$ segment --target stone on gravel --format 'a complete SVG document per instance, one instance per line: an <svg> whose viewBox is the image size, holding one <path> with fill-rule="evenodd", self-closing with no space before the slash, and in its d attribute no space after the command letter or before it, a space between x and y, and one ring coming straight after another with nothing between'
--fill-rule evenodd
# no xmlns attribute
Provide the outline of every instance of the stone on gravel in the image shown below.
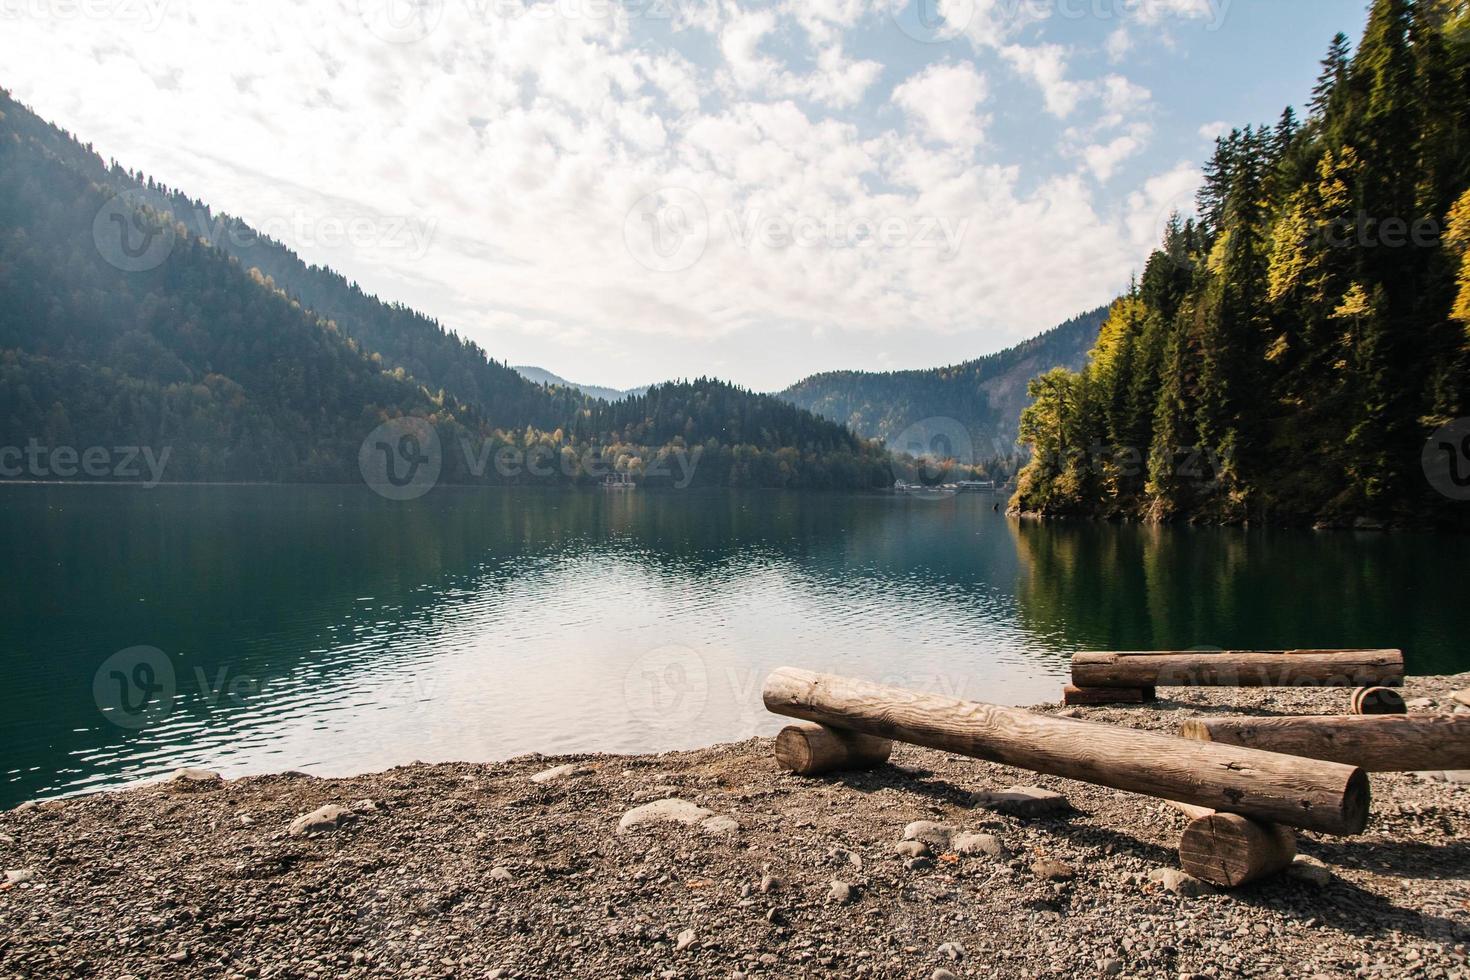
<svg viewBox="0 0 1470 980"><path fill-rule="evenodd" d="M952 825L928 821L915 821L905 827L903 833L903 841L920 841L941 854L948 851L956 828Z"/></svg>
<svg viewBox="0 0 1470 980"><path fill-rule="evenodd" d="M1121 959L1113 958L1105 958L1099 963L1099 967L1102 973L1107 976L1114 976L1122 972L1124 964Z"/></svg>
<svg viewBox="0 0 1470 980"><path fill-rule="evenodd" d="M780 879L769 874L763 875L759 884L759 891L763 894L769 894L779 889L783 885Z"/></svg>
<svg viewBox="0 0 1470 980"><path fill-rule="evenodd" d="M936 949L936 953L953 961L957 961L964 958L966 951L964 946L960 943L950 941L942 944Z"/></svg>
<svg viewBox="0 0 1470 980"><path fill-rule="evenodd" d="M704 832L719 835L725 835L737 832L740 828L739 822L729 815L716 815L703 820L700 825Z"/></svg>
<svg viewBox="0 0 1470 980"><path fill-rule="evenodd" d="M977 806L1015 817L1034 817L1063 812L1069 809L1068 801L1060 794L1037 787L1015 785L1001 791L982 791L974 794L973 803Z"/></svg>
<svg viewBox="0 0 1470 980"><path fill-rule="evenodd" d="M951 971L942 967L934 970L931 976L931 980L958 980L957 975Z"/></svg>
<svg viewBox="0 0 1470 980"><path fill-rule="evenodd" d="M1442 770L1440 771L1421 771L1413 773L1417 777L1428 782L1443 782L1456 785L1470 784L1470 770Z"/></svg>
<svg viewBox="0 0 1470 980"><path fill-rule="evenodd" d="M1032 863L1031 870L1039 879L1055 881L1067 881L1076 877L1076 872L1073 867L1065 863L1049 859L1041 858Z"/></svg>
<svg viewBox="0 0 1470 980"><path fill-rule="evenodd" d="M356 819L356 814L346 808L329 804L297 817L288 827L289 836L301 836L307 834L329 832L335 830Z"/></svg>
<svg viewBox="0 0 1470 980"><path fill-rule="evenodd" d="M1450 693L1449 697L1463 705L1470 705L1470 688L1457 690Z"/></svg>
<svg viewBox="0 0 1470 980"><path fill-rule="evenodd" d="M863 869L863 859L859 854L838 845L828 849L827 855L829 862L840 864L846 864L858 870Z"/></svg>
<svg viewBox="0 0 1470 980"><path fill-rule="evenodd" d="M1330 884L1333 878L1332 872L1321 861L1306 855L1297 855L1293 862L1286 870L1286 874L1295 879L1320 887Z"/></svg>
<svg viewBox="0 0 1470 980"><path fill-rule="evenodd" d="M5 834L0 834L0 845L5 845L7 846L15 844L15 839Z"/></svg>
<svg viewBox="0 0 1470 980"><path fill-rule="evenodd" d="M853 900L854 895L852 886L846 883L839 881L832 881L828 895L828 900L844 906Z"/></svg>
<svg viewBox="0 0 1470 980"><path fill-rule="evenodd" d="M624 834L644 827L664 824L677 824L687 826L698 824L714 816L713 812L688 801L676 798L665 798L636 807L623 814L617 826L617 834Z"/></svg>
<svg viewBox="0 0 1470 980"><path fill-rule="evenodd" d="M696 936L695 930L691 929L682 930L677 936L675 948L676 952L681 951L687 948L695 942Z"/></svg>
<svg viewBox="0 0 1470 980"><path fill-rule="evenodd" d="M999 840L994 835L977 833L964 833L955 838L952 845L955 853L966 856L983 855L993 857L1000 857L1004 855L1005 851Z"/></svg>
<svg viewBox="0 0 1470 980"><path fill-rule="evenodd" d="M225 781L220 773L200 768L180 768L171 773L166 782L177 787L195 789L211 788L222 785Z"/></svg>
<svg viewBox="0 0 1470 980"><path fill-rule="evenodd" d="M491 880L507 882L512 881L514 877L513 873L507 868L503 866L495 866L488 872L488 876Z"/></svg>
<svg viewBox="0 0 1470 980"><path fill-rule="evenodd" d="M5 883L8 885L15 885L29 882L34 879L35 874L33 869L25 868L27 869L6 870L5 875Z"/></svg>
<svg viewBox="0 0 1470 980"><path fill-rule="evenodd" d="M895 845L894 853L901 857L908 858L915 858L927 856L930 852L928 845L921 841L913 840L904 840Z"/></svg>
<svg viewBox="0 0 1470 980"><path fill-rule="evenodd" d="M1170 868L1159 868L1151 872L1149 876L1150 880L1161 884L1166 892L1188 898L1199 897L1216 893L1215 889L1209 884L1178 869Z"/></svg>
<svg viewBox="0 0 1470 980"><path fill-rule="evenodd" d="M538 772L530 777L530 782L540 784L555 782L578 773L578 767L572 763L554 767Z"/></svg>

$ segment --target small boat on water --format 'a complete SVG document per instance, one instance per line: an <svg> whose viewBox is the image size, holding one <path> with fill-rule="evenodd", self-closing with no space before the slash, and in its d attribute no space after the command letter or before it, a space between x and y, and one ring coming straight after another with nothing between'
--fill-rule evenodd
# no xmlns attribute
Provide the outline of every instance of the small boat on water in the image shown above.
<svg viewBox="0 0 1470 980"><path fill-rule="evenodd" d="M920 484L911 484L901 480L895 482L893 489L898 494L925 497L947 497L956 495L960 490L957 484L948 484L933 486L928 486Z"/></svg>
<svg viewBox="0 0 1470 980"><path fill-rule="evenodd" d="M601 483L603 490L616 491L637 490L637 485L633 479L633 474L626 472L620 472L606 475Z"/></svg>

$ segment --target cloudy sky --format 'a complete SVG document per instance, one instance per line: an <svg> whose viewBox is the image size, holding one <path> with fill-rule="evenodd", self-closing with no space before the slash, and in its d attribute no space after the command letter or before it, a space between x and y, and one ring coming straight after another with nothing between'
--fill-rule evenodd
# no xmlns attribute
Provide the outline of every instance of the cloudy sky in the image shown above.
<svg viewBox="0 0 1470 980"><path fill-rule="evenodd" d="M710 373L767 391L827 368L897 369L952 363L1002 348L1111 298L1140 265L1172 208L1188 208L1213 134L1230 125L1274 120L1285 102L1303 102L1332 33L1361 30L1364 0L783 0L764 4L703 0L0 0L0 85L100 151L237 215L388 299L406 301L481 342L497 359L542 366L579 382L624 386Z"/></svg>

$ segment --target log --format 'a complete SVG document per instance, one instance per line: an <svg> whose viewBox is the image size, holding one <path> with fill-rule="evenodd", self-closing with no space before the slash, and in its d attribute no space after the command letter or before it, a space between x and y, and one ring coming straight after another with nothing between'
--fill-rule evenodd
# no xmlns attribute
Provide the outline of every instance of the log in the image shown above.
<svg viewBox="0 0 1470 980"><path fill-rule="evenodd" d="M1211 808L1193 805L1172 800L1167 800L1166 804L1184 815L1192 821L1218 812Z"/></svg>
<svg viewBox="0 0 1470 980"><path fill-rule="evenodd" d="M1082 688L1070 684L1063 686L1063 706L1085 705L1136 704L1149 703L1157 699L1153 688Z"/></svg>
<svg viewBox="0 0 1470 980"><path fill-rule="evenodd" d="M1280 872L1292 863L1296 853L1296 836L1290 828L1274 824L1264 823L1231 813L1213 813L1191 820L1183 832L1179 846L1180 863L1183 870L1197 878L1224 887L1235 887Z"/></svg>
<svg viewBox="0 0 1470 980"><path fill-rule="evenodd" d="M1401 694L1388 687L1358 687L1353 693L1350 703L1352 714L1362 715L1407 714L1406 704Z"/></svg>
<svg viewBox="0 0 1470 980"><path fill-rule="evenodd" d="M1146 652L1083 652L1072 656L1071 681L1078 687L1107 687L1140 688L1168 686L1345 686L1402 684L1404 673L1402 652L1397 650L1298 650L1294 651Z"/></svg>
<svg viewBox="0 0 1470 980"><path fill-rule="evenodd" d="M1366 825L1370 795L1366 775L1351 767L1220 745L1198 744L1166 734L1117 727L888 687L859 680L783 667L768 675L763 692L764 704L771 712L874 736L926 746L1003 764L1332 834L1356 834Z"/></svg>
<svg viewBox="0 0 1470 980"><path fill-rule="evenodd" d="M1185 720L1180 733L1188 739L1246 747L1354 766L1368 772L1470 769L1470 715L1410 715L1287 716L1283 717L1213 717Z"/></svg>
<svg viewBox="0 0 1470 980"><path fill-rule="evenodd" d="M777 761L785 768L799 775L812 776L840 770L869 769L886 763L891 754L892 744L890 740L838 729L810 722L801 722L785 727L776 737L774 750Z"/></svg>

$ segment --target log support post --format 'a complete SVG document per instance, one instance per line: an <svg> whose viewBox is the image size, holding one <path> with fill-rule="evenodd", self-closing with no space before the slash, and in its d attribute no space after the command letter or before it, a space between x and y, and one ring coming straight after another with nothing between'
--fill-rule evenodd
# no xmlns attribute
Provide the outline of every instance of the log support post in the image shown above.
<svg viewBox="0 0 1470 980"><path fill-rule="evenodd" d="M810 722L798 722L784 728L776 737L774 752L779 764L800 776L815 776L837 771L871 769L886 763L890 756L893 743L889 740Z"/></svg>
<svg viewBox="0 0 1470 980"><path fill-rule="evenodd" d="M1218 886L1232 888L1281 872L1292 863L1296 853L1296 835L1290 828L1229 813L1211 813L1193 818L1183 832L1179 846L1180 863L1183 870L1195 877Z"/></svg>

